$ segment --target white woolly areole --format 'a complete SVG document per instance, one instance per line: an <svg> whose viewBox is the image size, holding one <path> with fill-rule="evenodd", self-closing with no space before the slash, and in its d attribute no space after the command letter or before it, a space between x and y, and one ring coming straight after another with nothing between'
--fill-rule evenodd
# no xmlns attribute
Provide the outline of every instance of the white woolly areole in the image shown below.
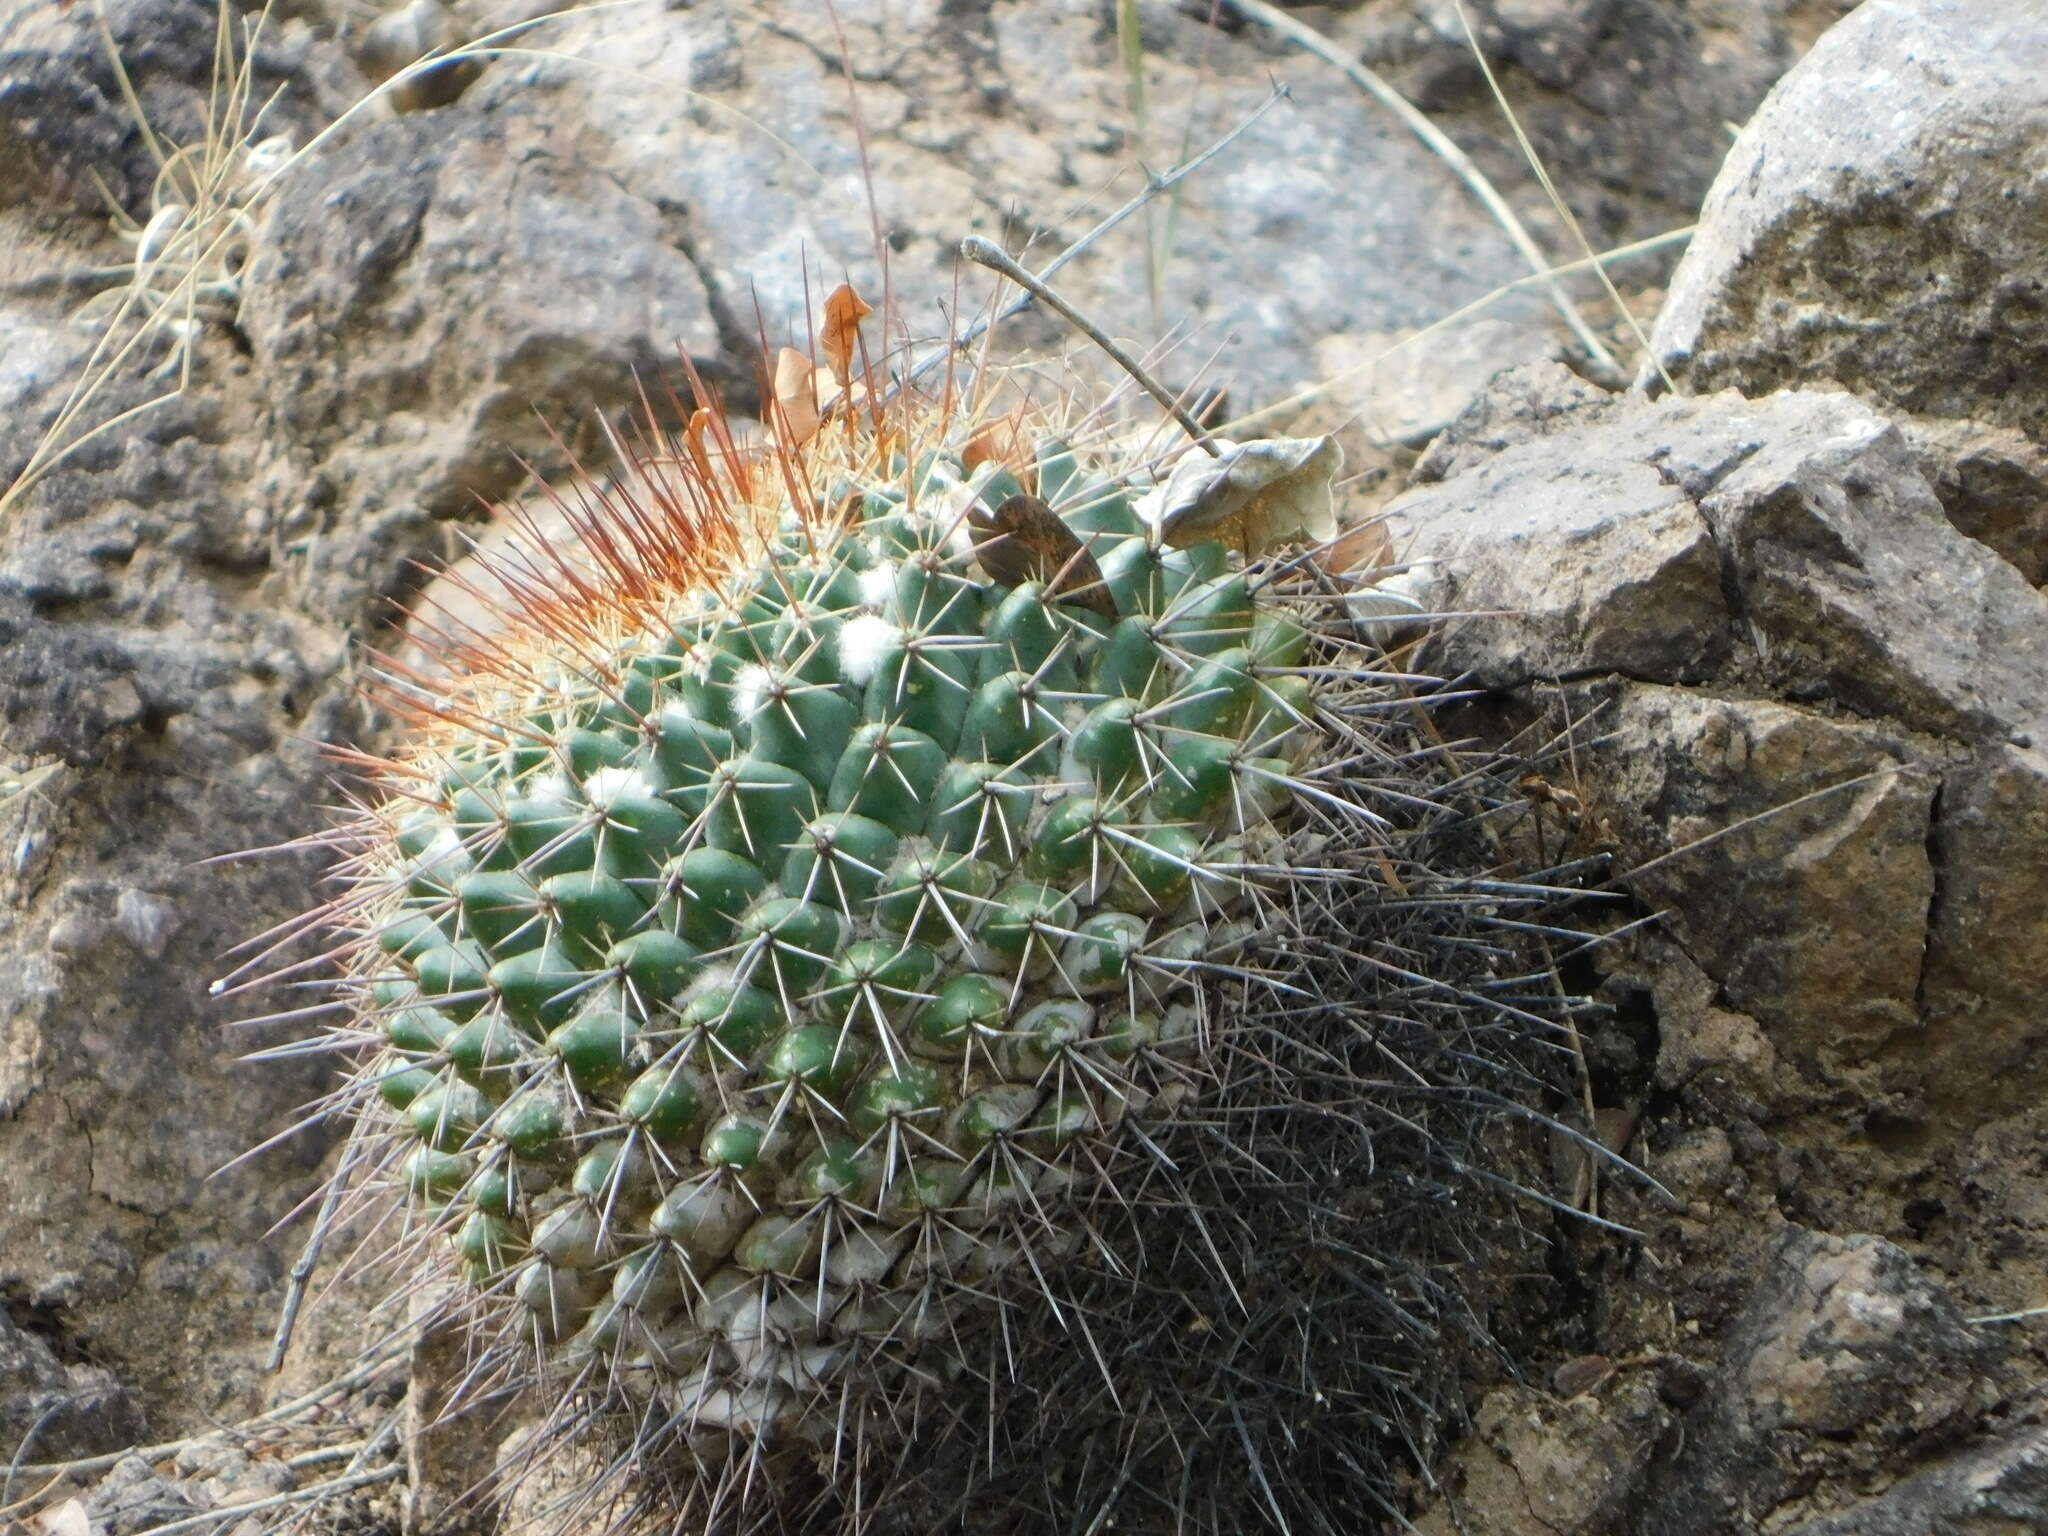
<svg viewBox="0 0 2048 1536"><path fill-rule="evenodd" d="M616 766L596 770L583 781L584 796L590 805L601 810L608 810L620 799L629 795L648 793L651 789L640 770L631 767Z"/></svg>
<svg viewBox="0 0 2048 1536"><path fill-rule="evenodd" d="M733 706L736 719L743 721L751 720L763 706L775 681L773 674L764 666L750 663L741 668L733 684Z"/></svg>
<svg viewBox="0 0 2048 1536"><path fill-rule="evenodd" d="M862 614L851 619L842 626L839 637L839 658L841 675L846 682L857 687L865 687L875 674L887 653L904 639L903 631L896 623L878 614Z"/></svg>
<svg viewBox="0 0 2048 1536"><path fill-rule="evenodd" d="M968 508L978 502L988 505L981 492L1001 467L994 459L978 465L965 482L949 475L941 482L936 473L927 483L925 494L919 499L918 514L926 524L944 535L944 550L949 557L963 564L973 557L973 546L967 518Z"/></svg>
<svg viewBox="0 0 2048 1536"><path fill-rule="evenodd" d="M881 609L888 607L893 601L898 568L894 561L884 561L859 573L857 579L857 588L860 602L863 606Z"/></svg>

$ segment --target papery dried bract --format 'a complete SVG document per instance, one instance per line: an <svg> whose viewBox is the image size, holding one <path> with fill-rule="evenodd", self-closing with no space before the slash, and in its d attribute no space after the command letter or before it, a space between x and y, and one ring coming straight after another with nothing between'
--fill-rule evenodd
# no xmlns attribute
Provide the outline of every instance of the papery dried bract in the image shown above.
<svg viewBox="0 0 2048 1536"><path fill-rule="evenodd" d="M1324 543L1336 536L1333 481L1342 464L1342 452L1331 436L1315 438L1274 438L1238 443L1212 438L1218 454L1190 451L1178 461L1166 482L1139 501L1138 512L1168 547L1183 548L1209 540L1221 541L1251 558L1289 540Z"/></svg>
<svg viewBox="0 0 2048 1536"><path fill-rule="evenodd" d="M1027 490L1036 491L1036 456L1027 429L1030 413L1020 410L995 417L981 425L969 438L962 455L965 466L971 472L984 463L992 462L1016 475Z"/></svg>
<svg viewBox="0 0 2048 1536"><path fill-rule="evenodd" d="M812 360L794 348L784 347L778 350L771 388L778 414L780 432L792 446L808 442L817 432L822 419L822 402L831 395L833 381L829 371L817 368Z"/></svg>
<svg viewBox="0 0 2048 1536"><path fill-rule="evenodd" d="M849 284L842 284L829 295L824 306L824 324L819 340L821 355L835 382L844 390L851 382L853 356L858 343L860 322L874 311L860 298Z"/></svg>
<svg viewBox="0 0 2048 1536"><path fill-rule="evenodd" d="M999 585L1012 587L1035 581L1044 585L1049 598L1085 607L1112 621L1120 617L1096 560L1073 530L1038 497L1014 494L991 513L971 505L967 521L978 559Z"/></svg>

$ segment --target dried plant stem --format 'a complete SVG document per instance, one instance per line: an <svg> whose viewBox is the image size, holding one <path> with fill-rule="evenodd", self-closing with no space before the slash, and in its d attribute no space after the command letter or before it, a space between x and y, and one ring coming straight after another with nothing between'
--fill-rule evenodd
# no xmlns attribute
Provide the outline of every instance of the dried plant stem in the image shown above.
<svg viewBox="0 0 2048 1536"><path fill-rule="evenodd" d="M289 1273L287 1290L267 1365L268 1371L275 1372L280 1368L292 1336L310 1278L317 1268L322 1250L337 1213L346 1179L361 1155L359 1142L352 1136L345 1150L339 1171L329 1183L312 1232L304 1249Z"/></svg>
<svg viewBox="0 0 2048 1536"><path fill-rule="evenodd" d="M387 1466L315 1484L305 1488L245 1503L223 1506L161 1525L147 1528L137 1536L173 1536L178 1533L219 1525L253 1513L321 1499L396 1479L404 1474L403 1464L394 1463Z"/></svg>
<svg viewBox="0 0 2048 1536"><path fill-rule="evenodd" d="M351 1368L301 1396L241 1422L234 1428L244 1430L287 1420L329 1398L364 1384L392 1364L403 1360L408 1346L401 1343L380 1349ZM13 1469L17 1475L42 1476L81 1475L105 1471L131 1455L152 1461L174 1454L208 1435L199 1435L149 1445L128 1447L120 1450L67 1461L25 1464Z"/></svg>
<svg viewBox="0 0 2048 1536"><path fill-rule="evenodd" d="M996 272L1015 283L1066 320L1106 354L1166 410L1194 442L1213 457L1220 457L1220 450L1184 405L1139 363L1101 329L1036 276L1025 270L993 243L976 235L963 239L959 247L963 257Z"/></svg>
<svg viewBox="0 0 2048 1536"><path fill-rule="evenodd" d="M1041 281L1048 279L1158 197L1167 192L1229 148L1281 101L1291 99L1287 86L1277 83L1264 101L1206 149L1167 172L1148 177L1147 184L1122 205L1065 248L1038 274ZM995 326L1025 311L1036 301L1036 296L1028 290L1008 305L985 314L955 338L952 350L958 352L972 345ZM912 380L939 364L949 353L935 353L909 371Z"/></svg>
<svg viewBox="0 0 2048 1536"><path fill-rule="evenodd" d="M1357 87L1399 118L1432 152L1445 162L1494 217L1547 289L1549 297L1595 365L1618 383L1626 377L1617 360L1594 333L1560 285L1551 277L1552 265L1500 192L1457 144L1372 69L1341 51L1328 37L1264 0L1223 0L1244 17L1273 30L1345 74Z"/></svg>

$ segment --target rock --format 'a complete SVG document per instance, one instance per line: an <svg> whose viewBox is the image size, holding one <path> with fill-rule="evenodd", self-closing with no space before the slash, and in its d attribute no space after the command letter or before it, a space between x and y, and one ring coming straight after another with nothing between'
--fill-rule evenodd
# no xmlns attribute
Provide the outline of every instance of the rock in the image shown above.
<svg viewBox="0 0 2048 1536"><path fill-rule="evenodd" d="M241 867L207 866L217 856L289 842L314 829L331 773L314 742L363 733L345 670L349 629L369 626L368 604L301 584L304 568L277 535L248 424L259 418L245 365L224 333L199 338L192 387L173 399L137 370L108 379L93 409L130 417L75 450L0 518L0 760L7 781L31 786L0 801L0 1078L0 1292L125 1388L126 1440L142 1418L167 1435L209 1416L240 1417L281 1383L262 1372L284 1265L266 1233L301 1193L324 1146L319 1132L277 1154L258 1177L219 1170L322 1093L325 1071L310 1061L255 1071L236 1059L303 1026L226 1032L233 1009L206 996L230 949L307 906L320 860L300 852ZM150 118L174 144L202 139L214 63L214 10L111 4L105 8ZM70 330L61 308L10 292L0 333L0 476L13 479L73 384L86 337ZM6 15L8 45L70 60L115 92L92 7L14 7ZM254 69L258 94L290 80L274 124L289 129L322 93L296 66L303 28L274 30ZM13 276L30 222L69 217L60 185L36 182L36 205L0 223L0 252ZM100 168L117 196L147 195L154 162L132 132L123 154ZM353 547L353 527L335 518L324 529L331 549Z"/></svg>
<svg viewBox="0 0 2048 1536"><path fill-rule="evenodd" d="M1828 378L1907 412L2014 426L2040 442L2048 431L2048 336L2040 298L2048 279L2048 252L2037 238L2048 204L2048 33L2033 8L1992 0L1869 0L1831 31L1781 80L1743 132L1715 182L1652 337L1654 351L1682 384L1697 391L1736 386L1750 394Z"/></svg>
<svg viewBox="0 0 2048 1536"><path fill-rule="evenodd" d="M1474 467L1509 447L1553 432L1586 427L1607 410L1619 408L1621 402L1555 361L1521 365L1494 376L1428 446L1411 474L1415 484L1435 483Z"/></svg>
<svg viewBox="0 0 2048 1536"><path fill-rule="evenodd" d="M138 1455L123 1458L93 1491L86 1505L97 1529L106 1531L107 1536L143 1536L158 1526L189 1518L202 1509L174 1480L159 1475Z"/></svg>
<svg viewBox="0 0 2048 1536"><path fill-rule="evenodd" d="M18 1327L0 1311L0 1442L12 1459L39 1462L94 1455L133 1444L141 1437L142 1423L133 1400L107 1370L83 1364L64 1364L45 1340Z"/></svg>
<svg viewBox="0 0 2048 1536"><path fill-rule="evenodd" d="M1972 1536L1979 1532L2048 1530L2048 1428L2016 1430L1984 1446L1950 1458L1845 1511L1790 1527L1791 1536Z"/></svg>
<svg viewBox="0 0 2048 1536"><path fill-rule="evenodd" d="M1544 323L1482 319L1440 333L1390 332L1331 336L1315 344L1315 363L1335 406L1356 418L1376 442L1418 448L1425 446L1459 416L1494 376L1510 368L1557 360L1564 349L1552 328Z"/></svg>
<svg viewBox="0 0 2048 1536"><path fill-rule="evenodd" d="M1479 616L1447 625L1421 653L1423 666L1497 690L1606 671L1633 681L1573 697L1574 717L1598 720L1586 781L1619 838L1623 869L1648 866L1632 887L1658 910L1736 1017L1755 1020L1774 1054L1816 1081L1850 1081L1901 1130L1944 1114L1966 1127L2016 1107L2043 1085L2048 1030L2025 999L2047 962L2034 917L2048 901L2048 802L2040 743L2048 740L2048 602L2011 563L1952 525L1923 471L1928 461L1893 423L1842 392L1616 402L1540 367L1499 377L1423 459L1449 477L1424 482L1386 510L1405 559L1440 562L1452 589L1444 605ZM1659 1071L1675 1084L1712 1065L1753 1103L1767 1103L1771 1056L1695 1048L1680 1031ZM1721 1035L1713 1013L1689 1004L1682 1015ZM1669 686L1711 683L1718 698Z"/></svg>
<svg viewBox="0 0 2048 1536"><path fill-rule="evenodd" d="M102 91L78 58L23 50L0 55L0 166L7 168L0 180L0 206L36 205L64 207L81 214L96 211L103 205L91 175L116 162L132 127L123 109Z"/></svg>
<svg viewBox="0 0 2048 1536"><path fill-rule="evenodd" d="M1725 1341L1724 1364L1700 1402L1685 1417L1683 1450L1655 1467L1637 1529L1678 1536L1761 1528L1780 1505L1800 1493L1818 1473L1846 1476L1892 1463L1896 1454L1956 1442L1967 1430L1999 1353L1996 1343L1965 1323L1950 1298L1897 1247L1874 1236L1833 1237L1793 1228L1783 1233L1743 1316Z"/></svg>
<svg viewBox="0 0 2048 1536"><path fill-rule="evenodd" d="M1697 498L1739 591L1746 621L1762 643L1764 667L1780 689L1795 696L1830 697L1858 711L1889 716L1910 728L1967 738L2048 737L2048 603L2006 562L1951 528L1903 438L1889 422L1843 396L1787 396L1721 417L1705 405L1673 410L1708 428L1661 453L1661 467Z"/></svg>
<svg viewBox="0 0 2048 1536"><path fill-rule="evenodd" d="M1737 618L1755 647L1755 664L1776 688L1794 697L1828 696L1911 728L1973 739L2048 738L2048 602L2007 562L1951 526L1900 432L1849 395L1809 393L1749 402L1727 395L1606 411L1590 426L1529 439L1519 424L1501 432L1512 444L1459 480L1420 487L1386 509L1407 560L1442 560L1456 578L1456 606L1489 618L1452 626L1434 646L1432 666L1499 688L1538 677L1611 670L1652 681L1698 681L1728 661ZM1474 412L1517 411L1518 380ZM1440 462L1465 462L1453 444Z"/></svg>
<svg viewBox="0 0 2048 1536"><path fill-rule="evenodd" d="M1518 145L1500 131L1501 111L1472 53L1467 21L1544 166L1582 222L1595 249L1605 249L1689 223L1718 168L1727 144L1723 124L1743 122L1824 25L1851 7L1855 0L1727 0L1680 6L1653 0L1465 0L1462 16L1451 0L1410 0L1404 5L1323 8L1314 23L1349 43L1459 140L1503 187L1527 186L1528 169Z"/></svg>
<svg viewBox="0 0 2048 1536"><path fill-rule="evenodd" d="M856 141L832 18L821 8L788 7L771 24L744 30L743 68L728 65L736 7L713 4L579 16L549 30L547 40L588 65L506 61L490 68L463 103L490 109L530 102L569 126L599 172L663 208L699 265L734 351L804 332L803 309L846 274L871 301L882 286L875 264L874 220L888 238L893 296L914 327L928 333L939 310L973 313L990 290L982 274L958 266L956 244L969 233L997 236L1041 266L1131 191L1130 156L1161 169L1227 131L1269 95L1273 64L1249 30L1231 37L1164 6L1148 10L1145 30L1150 99L1178 104L1137 144L1115 32L1094 5L994 9L921 0L909 5L859 5L842 13L868 147ZM1174 200L1171 252L1157 244L1158 281L1148 281L1143 216L1126 224L1058 276L1060 290L1120 334L1146 340L1192 321L1197 339L1162 365L1177 385L1206 370L1228 377L1238 406L1271 403L1313 378L1311 350L1322 336L1420 326L1523 271L1507 240L1443 166L1398 125L1325 69L1287 67L1294 102L1272 110ZM1045 317L1024 317L1007 327L1010 345L1069 348L1073 333ZM678 105L673 82L689 77L698 93ZM1537 313L1536 301L1516 295L1509 316ZM870 211L862 163L872 168L876 208Z"/></svg>
<svg viewBox="0 0 2048 1536"><path fill-rule="evenodd" d="M1837 1073L1907 1038L1925 1052L1918 1006L1929 906L1936 886L1927 846L1938 775L1913 761L1899 736L1781 704L1705 697L1683 689L1623 688L1603 715L1590 770L1622 836L1625 868L1666 860L1629 880L1650 908L1663 910L1686 952L1718 984L1730 1005L1760 1022L1772 1049L1802 1065ZM1964 1058L1975 1045L1954 1036L1944 1054Z"/></svg>
<svg viewBox="0 0 2048 1536"><path fill-rule="evenodd" d="M153 1466L138 1456L124 1457L89 1493L84 1503L95 1523L93 1529L109 1536L147 1536L161 1526L219 1510L219 1520L205 1523L222 1536L260 1536L280 1528L277 1507L235 1520L231 1508L292 1491L297 1480L291 1468L280 1459L259 1459L218 1437L205 1437L186 1442L167 1462Z"/></svg>
<svg viewBox="0 0 2048 1536"><path fill-rule="evenodd" d="M1709 674L1726 655L1732 640L1715 543L1698 509L1647 460L1636 433L1594 431L1568 440L1544 439L1501 453L1460 478L1396 499L1384 516L1405 560L1442 562L1452 587L1438 610L1481 615L1452 622L1426 647L1427 666L1445 676L1469 677L1486 687L1507 687L1536 678L1612 671L1670 681L1696 680Z"/></svg>
<svg viewBox="0 0 2048 1536"><path fill-rule="evenodd" d="M1912 418L1898 422L1952 524L2008 560L2028 582L2038 586L2048 583L2048 453L2015 430L1971 421Z"/></svg>
<svg viewBox="0 0 2048 1536"><path fill-rule="evenodd" d="M418 504L445 515L512 491L524 477L521 459L562 464L565 444L592 445L593 414L621 411L636 400L635 380L663 374L680 346L712 377L728 381L704 288L659 204L584 165L579 134L522 99L480 108L461 106L374 125L308 161L281 186L248 279L242 320L285 432L304 454L323 458L351 440L397 460L384 473Z"/></svg>
<svg viewBox="0 0 2048 1536"><path fill-rule="evenodd" d="M1679 945L1659 943L1650 979L1660 1036L1655 1068L1657 1086L1668 1092L1703 1089L1740 1112L1759 1116L1779 1107L1791 1087L1770 1037L1754 1018L1716 1003L1721 989Z"/></svg>
<svg viewBox="0 0 2048 1536"><path fill-rule="evenodd" d="M1924 1039L1901 1043L1906 1054L1966 1048L1975 1070L1942 1080L1939 1107L1967 1122L2032 1102L2039 1094L2048 1047L2048 1019L2042 1018L2039 978L2048 974L2048 934L2039 916L2048 910L2048 752L2040 747L1996 746L1975 754L1946 773L1933 833L1940 879L1929 920L1923 987Z"/></svg>
<svg viewBox="0 0 2048 1536"><path fill-rule="evenodd" d="M1627 1379L1559 1404L1511 1388L1489 1392L1475 1413L1470 1440L1458 1457L1455 1514L1441 1506L1415 1527L1429 1536L1508 1536L1532 1530L1588 1536L1629 1531L1628 1517L1639 1501L1643 1479L1674 1419L1649 1378L1636 1372Z"/></svg>

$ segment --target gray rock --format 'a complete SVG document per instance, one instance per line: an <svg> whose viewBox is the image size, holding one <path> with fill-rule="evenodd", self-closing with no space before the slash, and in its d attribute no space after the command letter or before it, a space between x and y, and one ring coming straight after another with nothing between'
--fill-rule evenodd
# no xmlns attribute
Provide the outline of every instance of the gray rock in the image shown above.
<svg viewBox="0 0 2048 1536"><path fill-rule="evenodd" d="M913 333L936 334L941 310L972 313L991 291L986 273L958 267L957 242L970 233L997 236L1041 265L1128 194L1132 153L1159 169L1227 130L1268 95L1274 66L1249 29L1233 37L1161 6L1147 13L1147 60L1157 119L1139 147L1114 33L1095 6L981 7L924 3L859 7L844 18L878 204L871 216L832 20L823 8L790 8L745 33L744 70L707 72L745 8L724 3L591 15L566 22L549 38L591 65L508 61L487 71L464 105L534 103L574 129L597 171L665 209L700 266L733 346L805 335L804 310L846 274L872 302L880 291L873 218L891 246L892 292ZM1133 220L1059 276L1060 289L1119 334L1149 342L1173 324L1195 329L1162 366L1177 385L1206 368L1228 378L1240 406L1291 394L1312 376L1313 343L1337 331L1375 332L1424 324L1521 272L1509 243L1444 167L1397 124L1325 69L1290 63L1284 72L1296 99L1271 112L1175 200L1169 253L1163 216L1154 220L1159 282L1148 283L1144 219ZM1062 325L1037 317L1010 327L1011 345L1067 347L1074 339ZM694 75L698 96L677 90Z"/></svg>
<svg viewBox="0 0 2048 1536"><path fill-rule="evenodd" d="M2048 910L2048 754L2040 747L1994 746L1981 751L1947 771L1933 835L1941 882L1929 915L1922 1004L1926 1037L1902 1044L1909 1055L1967 1050L1975 1070L1941 1078L1936 1098L1944 1118L1970 1123L2001 1110L2021 1108L2038 1100L2048 1051L2048 1022L2040 1006L2040 978L2048 974L2048 932L2039 916Z"/></svg>
<svg viewBox="0 0 2048 1536"><path fill-rule="evenodd" d="M1963 1536L2048 1529L2048 1428L2021 1429L1918 1473L1879 1496L1862 1501L1844 1512L1792 1526L1790 1536Z"/></svg>
<svg viewBox="0 0 2048 1536"><path fill-rule="evenodd" d="M1445 676L1468 677L1488 687L1510 686L1534 678L1614 671L1662 681L1698 680L1718 666L1732 644L1715 545L1701 513L1626 441L1576 438L1568 451L1510 450L1458 479L1402 497L1388 509L1388 523L1404 559L1441 561L1452 577L1453 594L1441 607L1476 617L1452 621L1426 648L1427 666Z"/></svg>
<svg viewBox="0 0 2048 1536"><path fill-rule="evenodd" d="M2006 561L1951 526L1912 451L1893 424L1845 394L1788 394L1752 403L1730 395L1604 408L1589 428L1532 438L1519 422L1493 435L1514 444L1459 478L1419 488L1387 508L1404 559L1443 561L1456 581L1455 607L1485 617L1451 626L1429 651L1435 669L1504 687L1538 677L1613 670L1651 681L1698 681L1724 667L1739 629L1759 675L1790 697L1826 697L1913 728L1972 740L2048 737L2048 602ZM1457 430L1482 440L1487 413L1542 417L1544 405L1521 406L1526 376L1511 376L1472 409L1475 425ZM1469 461L1453 444L1441 461Z"/></svg>
<svg viewBox="0 0 2048 1536"><path fill-rule="evenodd" d="M130 1396L106 1370L81 1364L64 1364L45 1340L18 1327L0 1311L0 1443L9 1457L37 1463L98 1454L135 1443L143 1431L140 1417Z"/></svg>
<svg viewBox="0 0 2048 1536"><path fill-rule="evenodd" d="M85 1506L97 1527L107 1532L107 1536L143 1536L155 1527L192 1516L202 1508L173 1480L159 1475L138 1455L123 1458L94 1489Z"/></svg>
<svg viewBox="0 0 2048 1536"><path fill-rule="evenodd" d="M1996 1342L1966 1324L1953 1302L1901 1249L1872 1235L1833 1237L1792 1227L1779 1240L1743 1316L1725 1342L1724 1363L1703 1399L1686 1417L1683 1451L1657 1465L1636 1530L1663 1536L1691 1536L1758 1528L1772 1511L1824 1472L1841 1478L1882 1465L1903 1451L1956 1442L1967 1432L2000 1351Z"/></svg>
<svg viewBox="0 0 2048 1536"><path fill-rule="evenodd" d="M1843 396L1790 396L1721 414L1704 405L1685 412L1706 427L1661 454L1662 467L1687 486L1711 523L1769 677L1794 696L1829 696L1858 711L1891 716L1913 729L1996 741L2014 734L2048 737L2048 599L2032 589L2012 566L1950 526L1903 438L1889 422Z"/></svg>
<svg viewBox="0 0 2048 1536"><path fill-rule="evenodd" d="M1962 532L1990 547L2014 566L2028 582L2038 586L2048 583L2048 452L2015 430L1971 421L1907 418L1898 423L1951 522Z"/></svg>
<svg viewBox="0 0 2048 1536"><path fill-rule="evenodd" d="M2048 260L2038 233L2048 209L2048 32L2036 7L1999 0L1867 0L1786 74L1745 129L1717 179L1652 337L1655 350L1680 381L1698 390L1736 385L1750 394L1826 378L1919 415L1971 418L2020 428L2039 441L2048 431L2048 331L2040 301Z"/></svg>
<svg viewBox="0 0 2048 1536"><path fill-rule="evenodd" d="M635 380L668 372L680 347L716 380L730 382L702 283L657 203L590 169L578 133L522 98L379 123L309 160L280 188L248 278L242 318L283 430L301 451L318 458L353 438L403 461L391 474L421 506L446 514L509 493L523 479L522 459L559 466L565 457L552 432L589 450L594 414L619 411L637 400Z"/></svg>
<svg viewBox="0 0 2048 1536"><path fill-rule="evenodd" d="M1465 0L1464 15L1547 170L1599 250L1689 223L1721 163L1727 144L1724 124L1744 122L1821 26L1852 7L1856 0ZM1450 0L1411 0L1405 5L1324 8L1315 23L1349 40L1464 144L1503 186L1523 185L1528 171L1518 147L1500 131L1500 107L1472 55L1464 20ZM1544 199L1530 186L1532 206Z"/></svg>
<svg viewBox="0 0 2048 1536"><path fill-rule="evenodd" d="M1897 734L1774 702L1715 698L1681 689L1622 688L1602 715L1590 770L1623 838L1625 870L1699 844L1629 880L1649 907L1662 911L1686 951L1722 989L1728 1005L1757 1019L1774 1051L1805 1067L1837 1073L1907 1039L1926 1052L1918 1004L1929 908L1937 881L1928 846L1938 775L1915 762ZM1941 1048L1959 1057L1974 1047L1958 1037Z"/></svg>
<svg viewBox="0 0 2048 1536"><path fill-rule="evenodd" d="M1580 429L1621 407L1621 402L1556 361L1524 364L1495 375L1426 448L1411 472L1415 484L1439 482L1480 464L1508 447L1559 431Z"/></svg>

